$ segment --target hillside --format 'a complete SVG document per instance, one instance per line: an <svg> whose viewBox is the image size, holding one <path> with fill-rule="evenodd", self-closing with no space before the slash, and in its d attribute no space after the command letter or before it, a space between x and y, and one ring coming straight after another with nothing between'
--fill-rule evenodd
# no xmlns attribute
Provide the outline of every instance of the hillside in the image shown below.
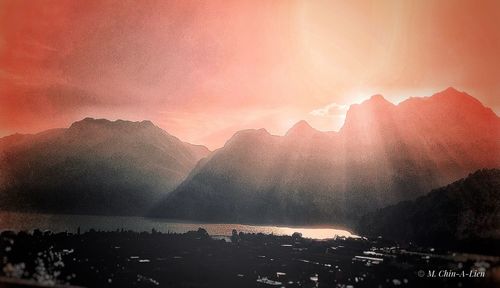
<svg viewBox="0 0 500 288"><path fill-rule="evenodd" d="M410 241L425 245L445 245L449 246L457 242L471 242L483 239L493 239L500 242L500 170L496 169L489 170L479 170L465 178L431 192L412 201L406 201L379 210L363 217L357 231L363 235L376 236L397 240Z"/></svg>
<svg viewBox="0 0 500 288"><path fill-rule="evenodd" d="M123 215L142 215L163 196L175 188L188 174L199 160L209 154L208 148L183 142L159 128L149 121L136 122L87 118L72 124L68 129L55 129L33 135L13 135L0 139L0 176L1 205L4 209L72 213L112 214Z"/></svg>

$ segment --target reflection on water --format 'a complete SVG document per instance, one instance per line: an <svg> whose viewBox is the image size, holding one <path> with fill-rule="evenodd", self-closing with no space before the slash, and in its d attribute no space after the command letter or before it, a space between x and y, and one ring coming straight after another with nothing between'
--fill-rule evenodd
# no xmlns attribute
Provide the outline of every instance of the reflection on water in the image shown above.
<svg viewBox="0 0 500 288"><path fill-rule="evenodd" d="M37 229L44 230L50 230L54 232L76 232L79 226L82 232L92 229L106 231L114 231L118 229L130 230L138 232L155 230L161 232L183 233L203 227L211 235L222 235L227 236L231 235L233 228L239 232L250 233L259 233L279 235L291 235L295 232L302 233L303 237L310 238L321 239L332 238L336 236L353 237L357 237L349 232L344 230L327 228L302 228L233 224L223 224L191 223L165 219L155 219L139 217L105 216L83 215L63 215L28 213L0 212L0 230L12 230L16 231Z"/></svg>

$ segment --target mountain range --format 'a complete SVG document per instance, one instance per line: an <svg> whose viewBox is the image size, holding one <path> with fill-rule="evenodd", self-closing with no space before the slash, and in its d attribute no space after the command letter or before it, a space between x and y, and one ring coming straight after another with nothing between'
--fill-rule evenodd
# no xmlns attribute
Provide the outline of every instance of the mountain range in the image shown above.
<svg viewBox="0 0 500 288"><path fill-rule="evenodd" d="M72 124L68 129L55 129L32 135L23 135L17 134L0 139L0 202L3 209L28 210L68 213L81 213L123 215L143 215L167 193L175 188L188 174L200 159L208 155L210 151L205 147L183 142L159 128L149 121L135 122L118 120L113 122L108 120L87 118Z"/></svg>
<svg viewBox="0 0 500 288"><path fill-rule="evenodd" d="M2 209L43 211L61 213L84 213L118 215L138 215L221 222L290 224L335 224L353 228L362 216L383 207L421 196L429 191L461 178L478 169L500 167L500 119L494 112L466 93L449 88L430 97L411 98L396 105L377 95L359 104L350 105L344 125L338 132L320 132L304 121L297 122L284 136L272 135L263 129L237 131L219 150L210 152L207 148L183 142L148 121L136 122L87 118L72 124L69 128L55 129L32 135L15 134L0 139L0 205Z"/></svg>
<svg viewBox="0 0 500 288"><path fill-rule="evenodd" d="M270 135L265 129L239 131L222 148L215 151L199 163L189 176L152 211L153 216L224 222L306 224L330 223L350 226L358 221L362 215L388 205L420 196L434 188L448 184L478 169L500 167L499 143L500 135L500 119L494 112L466 93L449 88L430 97L412 98L395 105L377 95L360 104L352 105L347 112L345 123L339 132L319 132L303 121L299 122L283 136Z"/></svg>

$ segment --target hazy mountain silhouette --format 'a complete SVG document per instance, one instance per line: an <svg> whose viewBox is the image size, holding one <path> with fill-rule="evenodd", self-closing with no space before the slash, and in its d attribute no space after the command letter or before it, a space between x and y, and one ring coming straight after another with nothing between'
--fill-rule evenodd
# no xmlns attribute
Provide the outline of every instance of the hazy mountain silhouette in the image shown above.
<svg viewBox="0 0 500 288"><path fill-rule="evenodd" d="M468 94L449 88L430 97L409 99L397 105L388 102L381 96L375 96L360 104L352 105L348 111L344 125L339 132L322 132L315 130L303 121L299 122L284 136L272 136L264 129L239 131L224 146L199 163L184 182L152 211L152 215L213 221L238 222L306 223L330 223L353 224L365 213L404 200L413 199L429 191L458 179L477 169L500 167L499 143L500 119L495 113Z"/></svg>
<svg viewBox="0 0 500 288"><path fill-rule="evenodd" d="M480 170L465 178L431 192L412 201L406 201L379 210L363 217L358 228L358 232L370 236L381 236L397 240L413 241L425 245L437 245L442 244L448 247L457 242L470 243L475 241L488 239L500 241L500 170L496 169Z"/></svg>
<svg viewBox="0 0 500 288"><path fill-rule="evenodd" d="M23 135L17 134L0 139L0 177L1 201L3 208L37 210L54 212L135 215L143 214L164 195L175 188L188 174L199 160L210 152L206 147L185 143L157 127L149 121L135 122L118 120L114 122L102 119L87 118L81 121L73 123L69 129L55 129L33 135Z"/></svg>

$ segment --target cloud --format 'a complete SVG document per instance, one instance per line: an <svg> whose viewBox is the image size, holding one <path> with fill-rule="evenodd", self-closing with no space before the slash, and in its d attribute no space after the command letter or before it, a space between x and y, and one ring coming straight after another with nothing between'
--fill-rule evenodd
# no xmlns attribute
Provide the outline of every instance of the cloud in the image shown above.
<svg viewBox="0 0 500 288"><path fill-rule="evenodd" d="M311 115L321 117L334 117L345 116L347 110L348 110L349 106L347 105L343 105L335 103L331 103L321 108L316 109L308 113Z"/></svg>

